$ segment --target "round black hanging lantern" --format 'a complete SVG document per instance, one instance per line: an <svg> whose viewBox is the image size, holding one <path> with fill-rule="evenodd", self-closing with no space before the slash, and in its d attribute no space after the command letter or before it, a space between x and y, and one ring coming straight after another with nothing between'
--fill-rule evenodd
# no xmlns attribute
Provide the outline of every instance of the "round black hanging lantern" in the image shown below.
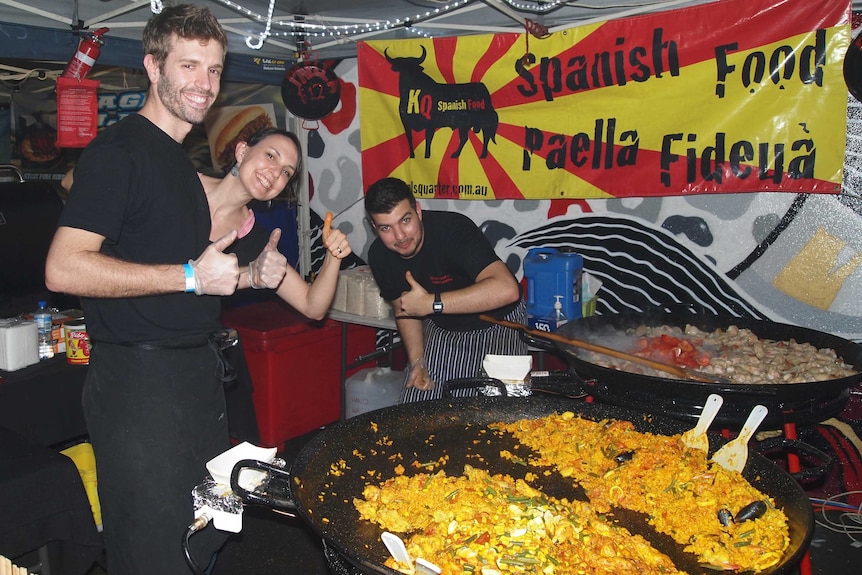
<svg viewBox="0 0 862 575"><path fill-rule="evenodd" d="M326 116L336 108L340 99L341 84L338 78L332 69L324 65L310 61L297 63L287 71L282 81L281 92L286 108L295 116L309 120L318 120Z"/></svg>
<svg viewBox="0 0 862 575"><path fill-rule="evenodd" d="M862 101L862 34L859 34L850 44L845 55L843 66L843 73L846 84L850 92L857 100Z"/></svg>

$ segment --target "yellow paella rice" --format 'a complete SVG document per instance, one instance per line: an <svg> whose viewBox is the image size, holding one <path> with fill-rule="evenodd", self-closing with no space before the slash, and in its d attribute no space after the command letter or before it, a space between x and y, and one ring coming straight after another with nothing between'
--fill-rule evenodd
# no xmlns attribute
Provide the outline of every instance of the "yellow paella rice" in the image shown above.
<svg viewBox="0 0 862 575"><path fill-rule="evenodd" d="M667 436L638 432L631 422L610 420L595 422L567 412L540 419L492 424L493 429L509 431L523 444L535 450L540 455L532 464L553 466L564 476L572 478L584 488L593 506L601 512L617 507L644 513L658 532L669 535L706 566L735 571L759 571L778 564L789 544L789 530L786 515L774 506L774 501L753 487L740 473L729 471L707 460L704 452L686 447L679 436ZM755 515L753 519L743 520L744 515Z"/></svg>
<svg viewBox="0 0 862 575"><path fill-rule="evenodd" d="M465 466L464 475L456 477L448 476L443 472L394 477L378 485L368 485L354 503L362 518L379 524L383 529L402 534L411 557L424 559L440 567L444 574L474 573L480 575L525 574L560 575L592 573L614 575L665 575L682 574L669 558L652 548L648 541L607 520L586 502L552 498L533 488L523 481ZM385 565L404 573L414 573L413 566L400 564L390 557Z"/></svg>

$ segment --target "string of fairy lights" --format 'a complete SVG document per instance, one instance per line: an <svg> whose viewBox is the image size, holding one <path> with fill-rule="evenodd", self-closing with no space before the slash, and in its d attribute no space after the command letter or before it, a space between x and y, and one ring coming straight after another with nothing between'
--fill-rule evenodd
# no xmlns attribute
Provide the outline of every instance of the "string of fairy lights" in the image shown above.
<svg viewBox="0 0 862 575"><path fill-rule="evenodd" d="M268 37L292 38L298 50L322 39L325 45L353 42L395 29L402 29L414 35L429 38L433 37L430 31L441 26L432 21L457 11L480 9L480 4L494 7L522 23L526 32L539 38L544 38L551 32L572 27L574 23L559 25L552 29L547 28L538 21L523 17L524 13L540 17L557 9L568 6L599 10L628 8L622 12L615 13L616 17L630 16L653 10L673 7L693 0L621 0L618 5L602 4L589 5L588 0L421 0L427 4L435 5L421 12L398 18L373 20L332 17L328 19L349 22L334 24L319 15L292 15L285 17L273 17L277 0L269 0L267 14L262 15L234 0L212 0L253 21L265 25L261 33L245 37L245 44L251 49L260 49ZM152 13L160 13L163 6L162 0L149 0ZM602 20L602 17L580 21L580 25Z"/></svg>
<svg viewBox="0 0 862 575"><path fill-rule="evenodd" d="M303 16L294 16L290 19L273 19L276 0L269 0L267 15L262 15L233 0L213 0L252 20L264 23L265 28L259 35L246 37L246 45L252 49L260 49L267 37L297 37L304 41L308 39L320 38L348 39L375 33L379 33L398 28L402 28L416 35L431 38L431 34L417 26L423 23L460 9L480 0L426 0L440 5L412 15L400 18L365 21L348 24L324 24L306 21ZM570 0L525 1L509 0L499 0L515 10L537 14L544 14L570 3ZM162 0L151 0L151 12L160 13L163 7Z"/></svg>
<svg viewBox="0 0 862 575"><path fill-rule="evenodd" d="M570 2L563 0L559 0L540 2L531 2L527 3L523 2L517 2L513 0L502 0L507 4L513 8L520 11L538 13L538 14L547 13L554 10L562 5L568 4Z"/></svg>
<svg viewBox="0 0 862 575"><path fill-rule="evenodd" d="M400 18L361 22L350 24L324 24L308 22L302 17L289 20L272 20L271 16L265 19L267 30L263 33L274 37L283 36L299 36L305 38L319 38L323 37L342 38L377 32L383 32L397 28L405 28L415 33L424 34L412 27L418 24L463 7L478 0L456 0L447 4L418 13L414 15ZM232 0L215 0L250 18L261 21L265 20L260 15ZM282 30L270 31L272 25L283 29ZM275 0L270 0L270 15L272 10ZM246 39L246 43L253 48L249 43L250 39Z"/></svg>

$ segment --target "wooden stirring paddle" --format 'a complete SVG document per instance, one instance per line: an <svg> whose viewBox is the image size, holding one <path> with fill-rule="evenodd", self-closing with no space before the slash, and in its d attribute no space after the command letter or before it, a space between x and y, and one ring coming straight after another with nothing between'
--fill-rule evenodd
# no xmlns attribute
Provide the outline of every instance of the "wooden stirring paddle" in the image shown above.
<svg viewBox="0 0 862 575"><path fill-rule="evenodd" d="M656 361L610 348L563 336L552 332L548 332L532 329L522 324L498 319L485 314L480 314L480 319L487 322L522 331L538 339L545 339L555 341L590 351L617 358L642 365L689 380L707 383L725 383L720 379L677 366Z"/></svg>
<svg viewBox="0 0 862 575"><path fill-rule="evenodd" d="M689 447L695 449L699 449L705 452L709 451L709 441L706 432L723 404L723 399L720 395L714 394L710 394L707 399L695 427L684 432L681 437L684 444Z"/></svg>

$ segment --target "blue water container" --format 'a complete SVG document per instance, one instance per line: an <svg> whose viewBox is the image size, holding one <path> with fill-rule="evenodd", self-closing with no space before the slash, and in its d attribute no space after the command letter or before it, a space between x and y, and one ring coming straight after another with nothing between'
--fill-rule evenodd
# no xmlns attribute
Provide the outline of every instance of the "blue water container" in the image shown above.
<svg viewBox="0 0 862 575"><path fill-rule="evenodd" d="M554 311L555 296L563 296L561 301L563 313L569 321L582 317L581 290L581 277L583 266L583 259L581 255L571 252L561 252L554 248L531 248L524 261L524 276L526 280L527 304L527 315L539 318L554 318Z"/></svg>

